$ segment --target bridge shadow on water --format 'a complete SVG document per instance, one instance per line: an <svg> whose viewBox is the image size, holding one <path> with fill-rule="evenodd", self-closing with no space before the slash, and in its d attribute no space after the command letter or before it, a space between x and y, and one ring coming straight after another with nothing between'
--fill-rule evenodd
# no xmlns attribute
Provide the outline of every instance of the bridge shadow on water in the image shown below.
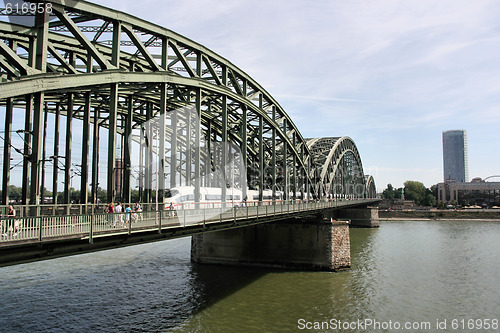
<svg viewBox="0 0 500 333"><path fill-rule="evenodd" d="M199 305L196 310L200 311L229 296L248 285L249 285L271 272L277 272L279 271L266 268L246 267L198 264L192 264L192 270L193 278L191 282L195 299L195 303Z"/></svg>

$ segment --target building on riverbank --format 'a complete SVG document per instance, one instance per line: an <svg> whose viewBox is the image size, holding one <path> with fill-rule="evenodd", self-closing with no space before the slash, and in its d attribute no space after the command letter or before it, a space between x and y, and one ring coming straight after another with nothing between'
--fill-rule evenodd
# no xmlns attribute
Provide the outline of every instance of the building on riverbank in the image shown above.
<svg viewBox="0 0 500 333"><path fill-rule="evenodd" d="M476 177L472 182L446 182L438 184L438 202L450 203L454 202L463 206L478 205L485 207L498 206L500 205L500 182L487 182Z"/></svg>
<svg viewBox="0 0 500 333"><path fill-rule="evenodd" d="M451 181L460 182L468 182L468 161L467 138L466 130L450 130L443 132L443 159L444 181L447 182Z"/></svg>

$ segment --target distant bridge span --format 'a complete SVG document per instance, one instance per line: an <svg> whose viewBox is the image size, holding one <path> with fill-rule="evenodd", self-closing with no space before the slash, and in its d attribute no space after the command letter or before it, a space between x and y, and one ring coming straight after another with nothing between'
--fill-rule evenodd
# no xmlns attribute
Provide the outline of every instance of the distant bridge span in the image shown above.
<svg viewBox="0 0 500 333"><path fill-rule="evenodd" d="M199 203L201 187L218 187L222 190L221 200L225 202L231 188L241 188L245 198L248 190L259 191L256 201L275 200L280 192L283 200L304 200L374 198L376 191L373 177L364 174L360 155L353 140L348 137L305 139L286 112L272 96L252 78L229 61L200 44L160 26L121 12L84 1L45 0L45 11L22 21L11 15L0 26L0 107L6 116L1 126L3 151L2 204L7 205L12 198L26 205L39 205L48 201L44 188L63 193L63 198L51 197L52 204L67 204L74 200L72 186L79 190L81 204L97 203L99 188L104 187L107 201L132 202L132 189L137 186L142 203L163 202L167 194L166 189L182 185L195 186L194 201ZM22 168L22 193L19 199L10 195L11 171ZM241 160L240 168L235 162Z"/></svg>

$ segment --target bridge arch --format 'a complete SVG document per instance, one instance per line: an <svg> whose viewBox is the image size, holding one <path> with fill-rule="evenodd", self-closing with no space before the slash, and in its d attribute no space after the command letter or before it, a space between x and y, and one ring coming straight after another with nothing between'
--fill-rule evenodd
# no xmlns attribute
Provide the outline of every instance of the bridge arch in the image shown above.
<svg viewBox="0 0 500 333"><path fill-rule="evenodd" d="M334 137L311 139L307 142L314 154L316 163L320 169L319 183L325 187L322 190L324 194L335 197L355 197L357 198L366 196L366 183L360 156L354 141L349 137L345 136L343 137Z"/></svg>
<svg viewBox="0 0 500 333"><path fill-rule="evenodd" d="M375 181L372 175L367 175L366 178L366 197L369 198L376 198L377 195L376 190Z"/></svg>

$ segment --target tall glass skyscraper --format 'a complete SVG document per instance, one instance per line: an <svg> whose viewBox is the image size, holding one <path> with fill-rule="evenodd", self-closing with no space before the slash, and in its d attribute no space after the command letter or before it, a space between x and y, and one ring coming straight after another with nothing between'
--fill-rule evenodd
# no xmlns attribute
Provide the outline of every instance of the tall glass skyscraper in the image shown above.
<svg viewBox="0 0 500 333"><path fill-rule="evenodd" d="M467 139L467 135L465 130L451 130L443 132L443 153L444 175L444 181L446 182L450 181L461 182L468 182L468 162Z"/></svg>

